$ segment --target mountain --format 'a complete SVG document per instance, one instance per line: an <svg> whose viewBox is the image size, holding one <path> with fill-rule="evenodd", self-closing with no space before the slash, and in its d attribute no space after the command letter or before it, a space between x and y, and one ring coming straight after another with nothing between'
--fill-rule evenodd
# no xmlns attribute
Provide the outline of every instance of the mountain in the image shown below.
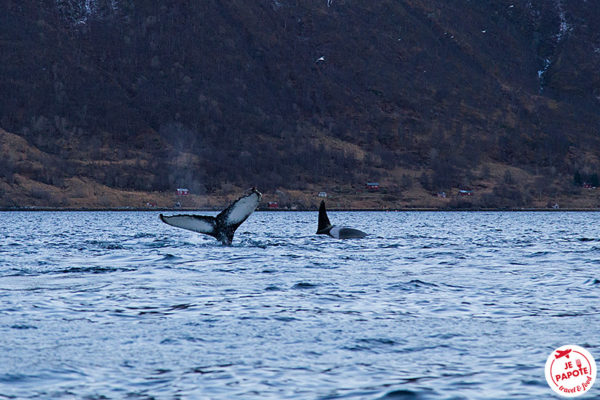
<svg viewBox="0 0 600 400"><path fill-rule="evenodd" d="M600 3L582 0L479 1L471 0L382 0L370 3L345 0L170 1L96 0L40 0L36 2L5 0L0 5L0 139L5 156L0 162L0 207L143 207L146 203L163 207L183 200L174 195L176 187L190 188L183 206L217 206L249 186L259 186L267 198L286 206L312 207L318 203L316 192L325 191L337 207L545 207L556 203L568 207L600 207L592 187L598 180L600 144ZM381 190L368 193L365 183L378 182Z"/></svg>

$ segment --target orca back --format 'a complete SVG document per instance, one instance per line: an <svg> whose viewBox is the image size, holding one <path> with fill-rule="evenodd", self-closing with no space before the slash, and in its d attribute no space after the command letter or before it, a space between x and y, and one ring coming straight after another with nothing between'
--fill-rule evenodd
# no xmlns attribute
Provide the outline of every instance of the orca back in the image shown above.
<svg viewBox="0 0 600 400"><path fill-rule="evenodd" d="M338 238L341 239L358 239L366 237L368 235L364 232L356 229L343 227L339 230L338 234Z"/></svg>

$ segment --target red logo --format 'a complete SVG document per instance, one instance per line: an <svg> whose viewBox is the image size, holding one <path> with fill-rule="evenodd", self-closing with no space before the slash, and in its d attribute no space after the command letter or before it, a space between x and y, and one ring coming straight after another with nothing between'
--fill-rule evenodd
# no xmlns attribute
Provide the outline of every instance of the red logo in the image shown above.
<svg viewBox="0 0 600 400"><path fill-rule="evenodd" d="M587 392L594 384L597 372L595 360L589 352L580 346L572 345L566 345L555 350L547 359L545 370L545 376L550 387L558 394L567 397L577 397Z"/></svg>

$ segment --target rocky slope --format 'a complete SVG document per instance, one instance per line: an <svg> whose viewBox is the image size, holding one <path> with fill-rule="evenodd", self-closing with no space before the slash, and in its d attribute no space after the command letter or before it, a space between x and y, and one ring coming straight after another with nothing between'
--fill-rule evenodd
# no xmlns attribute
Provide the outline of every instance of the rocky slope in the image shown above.
<svg viewBox="0 0 600 400"><path fill-rule="evenodd" d="M325 190L340 207L543 207L557 203L572 207L599 207L594 191L580 187L597 179L600 117L600 5L591 1L417 0L360 2L346 0L172 1L156 3L127 0L64 0L29 2L6 0L0 4L0 125L4 158L0 162L0 206L103 207L143 207L148 203L165 207L181 200L173 195L175 187L188 187L196 197L185 198L191 207L214 205L255 184L271 199L287 206L311 207L318 202L315 193ZM365 193L364 184L376 180L382 186L378 193ZM472 196L459 196L459 190L471 190Z"/></svg>

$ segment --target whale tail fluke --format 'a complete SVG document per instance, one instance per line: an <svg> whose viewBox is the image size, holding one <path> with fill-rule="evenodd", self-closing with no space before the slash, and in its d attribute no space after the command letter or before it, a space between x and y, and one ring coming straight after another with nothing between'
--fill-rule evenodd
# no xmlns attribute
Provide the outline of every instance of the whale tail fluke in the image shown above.
<svg viewBox="0 0 600 400"><path fill-rule="evenodd" d="M165 216L162 214L158 215L162 222L172 226L216 237L217 233L217 225L215 217L194 215L181 215Z"/></svg>
<svg viewBox="0 0 600 400"><path fill-rule="evenodd" d="M236 229L252 214L259 204L262 194L253 187L249 194L243 196L234 202L215 217L210 216L190 215L182 215L166 216L160 214L161 221L172 226L204 234L214 237L218 240L225 244L231 244Z"/></svg>
<svg viewBox="0 0 600 400"><path fill-rule="evenodd" d="M327 215L324 201L322 200L320 205L319 212L318 227L317 234L328 234L332 227L333 227L331 224Z"/></svg>

